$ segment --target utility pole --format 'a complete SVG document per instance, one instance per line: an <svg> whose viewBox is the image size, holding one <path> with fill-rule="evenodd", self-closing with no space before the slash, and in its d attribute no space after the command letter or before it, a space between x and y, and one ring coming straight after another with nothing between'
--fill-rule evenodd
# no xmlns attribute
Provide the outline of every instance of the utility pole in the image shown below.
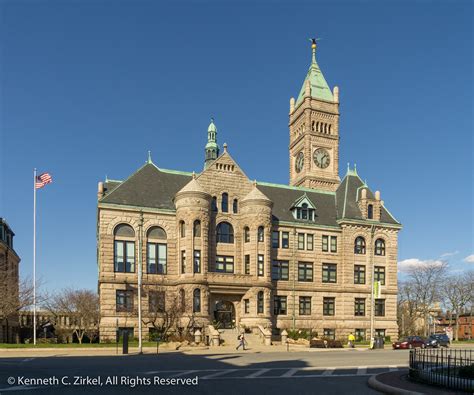
<svg viewBox="0 0 474 395"><path fill-rule="evenodd" d="M370 332L371 346L373 346L374 338L375 316L375 297L374 293L375 289L374 290L375 282L375 272L373 252L373 246L374 248L373 242L375 230L375 225L371 225L371 230L370 245L369 249L370 253L369 257L371 269L371 294L370 325Z"/></svg>
<svg viewBox="0 0 474 395"><path fill-rule="evenodd" d="M143 212L140 212L139 226L138 245L138 333L138 339L139 343L138 345L139 351L138 349L139 354L143 354L142 345L142 315L141 300L142 278L142 239L143 217Z"/></svg>

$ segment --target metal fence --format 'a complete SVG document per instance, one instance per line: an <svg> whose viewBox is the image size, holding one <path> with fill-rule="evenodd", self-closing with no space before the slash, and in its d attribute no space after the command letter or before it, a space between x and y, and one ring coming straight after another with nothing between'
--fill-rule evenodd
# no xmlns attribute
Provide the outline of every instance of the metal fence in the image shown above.
<svg viewBox="0 0 474 395"><path fill-rule="evenodd" d="M451 350L440 348L442 349L416 349L410 350L409 374L410 378L427 383L470 392L474 392L474 379L464 378L459 376L459 371L461 367L474 365L474 354L472 350Z"/></svg>

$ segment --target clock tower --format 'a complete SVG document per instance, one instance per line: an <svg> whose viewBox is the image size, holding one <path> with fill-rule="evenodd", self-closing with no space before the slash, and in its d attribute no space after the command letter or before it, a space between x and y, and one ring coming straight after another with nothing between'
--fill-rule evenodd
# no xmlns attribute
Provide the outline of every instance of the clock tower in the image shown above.
<svg viewBox="0 0 474 395"><path fill-rule="evenodd" d="M340 183L338 172L339 122L339 92L338 87L334 87L333 92L329 87L316 61L316 39L312 39L312 61L297 99L291 98L290 103L289 125L290 137L289 153L290 171L290 185L331 191L335 191Z"/></svg>

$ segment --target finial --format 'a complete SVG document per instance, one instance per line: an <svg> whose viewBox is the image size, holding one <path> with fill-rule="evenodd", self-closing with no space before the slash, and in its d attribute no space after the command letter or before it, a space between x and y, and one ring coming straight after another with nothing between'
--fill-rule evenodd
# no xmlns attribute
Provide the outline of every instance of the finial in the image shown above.
<svg viewBox="0 0 474 395"><path fill-rule="evenodd" d="M227 152L227 147L228 147L227 143L225 143L223 144L224 152Z"/></svg>
<svg viewBox="0 0 474 395"><path fill-rule="evenodd" d="M254 187L258 186L257 185L257 181L255 178L253 182Z"/></svg>
<svg viewBox="0 0 474 395"><path fill-rule="evenodd" d="M347 162L347 172L351 171L350 170L350 164L351 163Z"/></svg>
<svg viewBox="0 0 474 395"><path fill-rule="evenodd" d="M215 117L211 116L211 123L214 123L214 118Z"/></svg>
<svg viewBox="0 0 474 395"><path fill-rule="evenodd" d="M110 181L108 179L108 177L109 176L105 175L105 182L106 182Z"/></svg>
<svg viewBox="0 0 474 395"><path fill-rule="evenodd" d="M357 166L355 162L354 164L354 171L356 175L357 173Z"/></svg>
<svg viewBox="0 0 474 395"><path fill-rule="evenodd" d="M315 56L317 45L316 41L318 41L321 39L319 38L310 38L312 39L308 39L312 42L311 46L312 50L312 64L315 64L316 62L316 56Z"/></svg>
<svg viewBox="0 0 474 395"><path fill-rule="evenodd" d="M194 170L192 173L192 178L195 179L196 179L196 175Z"/></svg>
<svg viewBox="0 0 474 395"><path fill-rule="evenodd" d="M151 151L149 150L148 149L148 154L147 163L150 164L152 163L151 155Z"/></svg>

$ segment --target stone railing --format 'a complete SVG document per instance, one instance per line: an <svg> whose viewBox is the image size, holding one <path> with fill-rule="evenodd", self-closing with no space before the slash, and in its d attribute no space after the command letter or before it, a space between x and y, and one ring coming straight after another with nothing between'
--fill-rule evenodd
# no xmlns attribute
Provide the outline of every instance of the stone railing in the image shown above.
<svg viewBox="0 0 474 395"><path fill-rule="evenodd" d="M209 337L209 345L214 346L219 346L220 344L220 334L218 330L217 331L213 325L209 325L208 327Z"/></svg>
<svg viewBox="0 0 474 395"><path fill-rule="evenodd" d="M268 329L263 327L262 325L258 325L258 334L261 340L264 345L269 346L272 344L271 339L271 330Z"/></svg>

